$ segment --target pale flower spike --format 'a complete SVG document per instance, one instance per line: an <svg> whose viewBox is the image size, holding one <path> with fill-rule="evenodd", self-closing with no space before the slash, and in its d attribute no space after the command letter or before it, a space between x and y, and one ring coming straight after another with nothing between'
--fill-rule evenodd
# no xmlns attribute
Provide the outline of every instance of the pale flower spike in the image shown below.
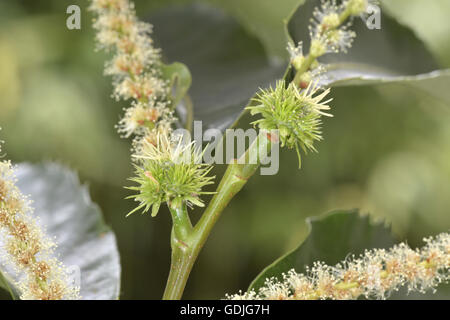
<svg viewBox="0 0 450 320"><path fill-rule="evenodd" d="M27 199L15 185L15 179L13 167L9 161L0 161L0 232L2 247L0 252L11 265L18 277L18 283L13 283L19 290L21 300L71 300L80 299L79 290L71 281L66 267L55 257L54 251L56 244L47 237L39 226Z"/></svg>
<svg viewBox="0 0 450 320"><path fill-rule="evenodd" d="M117 100L134 100L117 126L118 132L124 137L135 136L133 144L135 153L139 155L142 138L148 141L155 141L157 135L163 131L171 132L171 126L176 120L169 106L170 102L168 98L170 89L161 74L161 57L160 50L154 47L151 36L152 26L137 19L133 3L127 0L92 0L90 10L96 13L97 17L94 21L94 27L98 32L96 36L99 48L114 52L115 56L106 65L104 74L113 76L114 91L112 96Z"/></svg>
<svg viewBox="0 0 450 320"><path fill-rule="evenodd" d="M376 2L369 0L348 0L344 1L339 5L336 0L322 0L319 7L314 9L309 28L311 41L308 54L304 57L303 48L303 43L300 41L296 47L292 42L288 44L288 52L290 56L291 65L297 70L297 75L294 82L304 89L313 80L319 80L327 69L316 60L327 53L346 53L351 48L357 33L349 29L353 23L354 16L363 16L371 4Z"/></svg>
<svg viewBox="0 0 450 320"><path fill-rule="evenodd" d="M303 49L303 43L299 42L297 46L295 46L290 42L289 41L287 48L290 58L291 63L297 70L301 66L304 60Z"/></svg>
<svg viewBox="0 0 450 320"><path fill-rule="evenodd" d="M362 296L368 299L386 299L394 292L405 286L409 292L415 291L423 293L429 290L434 291L439 284L446 283L450 280L450 235L446 232L435 237L423 239L426 243L423 248L414 250L404 243L395 246L389 250L380 249L368 250L358 258L353 257L335 266L329 266L320 262L315 262L311 268L307 268L306 274L300 274L292 270L283 275L283 282L274 278L266 279L266 283L258 292L252 291L226 296L227 299L238 300L313 300L322 299L343 300L356 299Z"/></svg>

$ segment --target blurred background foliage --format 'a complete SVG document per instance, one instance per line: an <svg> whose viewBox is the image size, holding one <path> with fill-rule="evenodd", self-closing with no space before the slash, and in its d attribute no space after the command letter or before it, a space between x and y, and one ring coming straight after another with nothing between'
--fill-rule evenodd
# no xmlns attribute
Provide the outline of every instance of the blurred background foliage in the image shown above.
<svg viewBox="0 0 450 320"><path fill-rule="evenodd" d="M295 152L281 151L280 170L276 176L255 176L225 211L199 258L188 283L185 299L218 298L246 287L262 269L283 253L296 246L306 235L305 218L336 209L358 208L379 220L384 219L390 224L397 238L415 246L426 236L450 230L450 182L450 99L437 98L419 87L399 83L334 89L333 118L324 120L324 141L318 144L319 153L304 157L302 170L298 170ZM102 209L107 222L116 231L123 266L122 299L160 299L168 272L170 253L169 245L170 217L163 212L153 219L149 215L125 217L134 204L124 198L130 193L122 187L130 184L126 179L133 174L129 159L129 141L119 138L114 128L125 105L111 100L111 79L102 76L106 54L95 52L94 35L90 25L92 16L86 10L88 2L72 0L1 0L0 5L0 114L1 140L5 140L4 151L13 162L57 161L78 171L82 180L90 186L92 198ZM243 106L256 89L280 77L286 65L285 41L282 21L300 1L284 0L274 5L272 1L242 0L205 0L192 6L189 0L138 0L136 4L138 15L154 23L155 38L169 61L182 61L190 67L194 76L191 94L198 109L195 119L203 119L211 126L220 126L220 120L229 116L229 106L222 103L221 96L232 94L233 104ZM410 27L434 55L441 68L450 67L450 19L450 3L446 0L398 0L382 2L387 10L402 23ZM66 7L77 3L82 9L82 29L70 31L65 27ZM189 14L193 8L204 10L213 27L207 27ZM192 216L197 218L201 211L193 211ZM449 84L441 84L444 94ZM218 167L216 173L220 175L224 167Z"/></svg>

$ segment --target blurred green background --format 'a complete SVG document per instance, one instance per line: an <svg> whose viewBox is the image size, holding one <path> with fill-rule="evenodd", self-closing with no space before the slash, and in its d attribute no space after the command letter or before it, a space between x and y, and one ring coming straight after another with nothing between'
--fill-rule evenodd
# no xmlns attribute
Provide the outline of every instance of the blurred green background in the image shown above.
<svg viewBox="0 0 450 320"><path fill-rule="evenodd" d="M450 229L450 100L438 99L421 90L404 84L384 84L375 86L334 88L333 118L324 120L324 141L317 145L319 153L304 156L302 169L298 171L296 153L282 150L280 172L274 176L255 176L224 212L199 258L190 278L184 298L190 299L216 299L245 288L263 268L283 253L297 245L306 235L305 218L332 210L357 208L391 224L396 236L412 245L420 245L423 237ZM102 75L107 54L95 52L94 33L90 26L92 17L87 10L88 1L62 0L0 0L0 135L7 157L15 162L58 161L78 171L82 181L89 184L93 200L101 206L107 222L117 235L122 265L122 299L158 299L162 296L170 262L169 234L171 220L164 209L153 220L150 215L125 217L134 203L123 199L130 193L122 187L131 184L126 180L133 174L129 159L130 141L119 138L114 127L127 103L117 103L111 98L112 80ZM224 85L222 71L239 65L228 61L232 55L238 55L249 72L242 77L252 88L243 94L248 99L257 87L254 77L272 81L281 76L283 55L270 40L277 34L261 33L259 38L245 22L245 13L222 4L213 11L218 17L215 29L197 28L195 36L200 40L210 36L212 45L199 41L186 43L178 34L182 31L170 19L170 12L187 15L192 8L183 3L192 1L135 1L138 15L155 23L155 37L170 61L178 60L190 66L194 74L192 94L200 107L196 119L210 118L212 124L229 115L226 107L215 101L223 88L232 89L240 75L230 78ZM386 1L386 7L403 23L410 26L431 51L442 68L450 67L450 19L450 4L446 1ZM77 3L82 9L82 30L66 29L66 7ZM232 26L233 42L218 36L224 25ZM221 2L212 0L200 5L204 10ZM293 8L294 0L279 2ZM207 71L201 71L203 61L209 63ZM254 0L242 0L243 8ZM191 213L194 218L200 214L199 210ZM204 59L210 53L215 59Z"/></svg>

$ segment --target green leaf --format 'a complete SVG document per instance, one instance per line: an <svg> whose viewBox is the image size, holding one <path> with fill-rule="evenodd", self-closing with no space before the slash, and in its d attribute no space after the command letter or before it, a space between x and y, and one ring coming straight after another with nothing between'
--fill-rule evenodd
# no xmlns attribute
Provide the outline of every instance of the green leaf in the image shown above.
<svg viewBox="0 0 450 320"><path fill-rule="evenodd" d="M275 65L271 64L259 39L251 35L232 18L220 10L205 4L186 5L163 9L151 15L148 20L154 25L154 36L168 61L180 61L187 65L192 74L192 86L189 92L193 102L195 119L203 121L204 128L212 127L222 129L226 128L235 121L250 99L260 87L265 87L282 77L286 65Z"/></svg>
<svg viewBox="0 0 450 320"><path fill-rule="evenodd" d="M435 59L424 45L409 28L405 27L389 16L382 6L381 11L381 30L370 30L361 18L355 18L352 28L357 34L354 44L347 54L343 53L326 55L318 60L328 65L329 71L324 75L323 84L329 86L337 82L341 85L367 84L386 81L399 81L408 80L408 77L423 74L433 77L430 73L438 69ZM307 0L304 5L300 6L290 20L287 28L289 36L294 43L303 41L305 49L309 48L310 40L308 26L314 8L319 5L320 0Z"/></svg>
<svg viewBox="0 0 450 320"><path fill-rule="evenodd" d="M164 64L162 68L163 78L169 82L169 85L172 89L172 94L171 101L172 109L176 107L180 102L186 94L189 89L191 85L192 80L190 72L187 66L182 63L176 62L169 65Z"/></svg>
<svg viewBox="0 0 450 320"><path fill-rule="evenodd" d="M450 51L450 43L448 40L448 34L450 34L450 25L448 22L448 17L450 14L450 1L446 0L433 0L432 5L429 2L421 0L398 0L394 1L388 0L382 0L383 8L402 23L409 27L426 43L427 47L435 53L445 65L450 67L450 57L448 54Z"/></svg>
<svg viewBox="0 0 450 320"><path fill-rule="evenodd" d="M353 254L356 255L362 254L366 249L379 248L389 248L395 243L389 229L382 224L377 224L371 223L368 216L361 216L356 209L352 211L336 211L321 217L307 219L309 230L309 235L297 248L278 259L262 271L251 284L249 288L257 290L264 285L265 279L273 277L281 278L282 273L285 273L294 268L299 273L305 272L305 267L310 266L315 262L320 261L330 265L334 265L343 260L348 256Z"/></svg>
<svg viewBox="0 0 450 320"><path fill-rule="evenodd" d="M287 56L284 26L287 19L293 12L305 0L286 0L280 1L275 4L273 0L213 0L212 3L216 4L235 17L246 30L257 37L263 44L269 57L285 60Z"/></svg>
<svg viewBox="0 0 450 320"><path fill-rule="evenodd" d="M47 163L39 165L22 164L17 167L16 174L18 180L17 185L24 194L28 195L33 202L34 214L39 218L39 222L45 229L47 234L59 244L56 250L57 257L69 268L75 272L80 271L80 283L82 299L91 300L108 299L118 299L120 290L120 276L121 270L115 236L108 226L104 223L100 209L90 198L87 187L81 185L75 173L57 164ZM7 274L14 275L8 268ZM15 282L17 277L12 276Z"/></svg>
<svg viewBox="0 0 450 320"><path fill-rule="evenodd" d="M202 0L203 3L213 5L224 10L230 15L250 34L257 38L262 44L268 56L276 60L284 59L287 57L284 27L285 21L303 0L285 0L277 2L275 6L273 0ZM170 6L184 4L199 2L198 0L153 0L141 5L148 10L155 10Z"/></svg>
<svg viewBox="0 0 450 320"><path fill-rule="evenodd" d="M421 92L439 102L445 103L448 108L450 101L450 92L448 89L450 86L450 70L440 70L426 74L414 76L406 76L399 79L377 79L379 80L371 79L372 80L357 78L349 79L333 83L334 86L364 85L377 84L393 84L398 83L409 87L415 91Z"/></svg>

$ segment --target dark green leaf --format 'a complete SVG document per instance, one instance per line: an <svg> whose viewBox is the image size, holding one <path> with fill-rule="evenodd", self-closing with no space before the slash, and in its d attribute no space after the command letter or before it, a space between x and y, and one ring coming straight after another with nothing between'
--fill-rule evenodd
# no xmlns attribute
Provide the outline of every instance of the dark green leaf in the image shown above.
<svg viewBox="0 0 450 320"><path fill-rule="evenodd" d="M268 56L279 59L286 59L287 55L284 28L286 21L293 12L304 0L285 0L274 3L274 0L213 0L212 2L224 9L239 21L242 26L250 33L254 35L261 41L265 48Z"/></svg>
<svg viewBox="0 0 450 320"><path fill-rule="evenodd" d="M358 255L362 253L367 249L378 248L389 248L395 243L389 229L382 224L377 224L371 223L368 216L361 216L356 209L352 211L336 211L322 217L306 219L310 230L308 236L300 246L277 260L262 271L251 284L249 288L256 290L262 286L267 278L276 277L280 278L282 274L294 269L300 273L305 272L305 267L310 266L315 262L320 261L330 265L334 265L343 260L348 256L353 254Z"/></svg>
<svg viewBox="0 0 450 320"><path fill-rule="evenodd" d="M218 9L202 4L192 5L165 9L151 16L149 20L154 26L154 34L163 50L164 55L168 61L180 61L187 65L192 74L193 83L189 93L193 100L195 120L203 120L204 128L211 127L224 129L234 122L259 87L266 87L282 76L285 66L281 65L271 65L265 53L264 47L258 39L250 35L234 20Z"/></svg>
<svg viewBox="0 0 450 320"><path fill-rule="evenodd" d="M263 45L267 53L270 57L278 60L287 57L284 26L286 20L303 0L285 0L277 2L275 6L273 0L200 0L204 3L213 5L224 10L236 19L248 33L256 37ZM156 10L163 7L200 2L199 0L153 0L142 5L148 10Z"/></svg>
<svg viewBox="0 0 450 320"><path fill-rule="evenodd" d="M450 88L450 70L442 70L438 71L435 71L428 74L413 76L406 76L401 78L391 79L366 79L356 78L333 82L333 86L365 85L376 84L383 84L398 83L409 87L415 91L421 92L436 100L447 105L450 103L450 91L446 88Z"/></svg>
<svg viewBox="0 0 450 320"><path fill-rule="evenodd" d="M55 239L58 244L56 251L58 257L68 268L79 268L81 275L80 283L82 299L90 300L95 299L117 299L120 291L120 276L121 270L115 236L113 232L104 223L99 207L91 201L87 187L81 185L75 173L59 165L49 163L40 165L23 164L19 165L16 173L18 181L17 185L24 194L29 195L33 202L34 212L50 237ZM9 270L8 274L14 274Z"/></svg>

